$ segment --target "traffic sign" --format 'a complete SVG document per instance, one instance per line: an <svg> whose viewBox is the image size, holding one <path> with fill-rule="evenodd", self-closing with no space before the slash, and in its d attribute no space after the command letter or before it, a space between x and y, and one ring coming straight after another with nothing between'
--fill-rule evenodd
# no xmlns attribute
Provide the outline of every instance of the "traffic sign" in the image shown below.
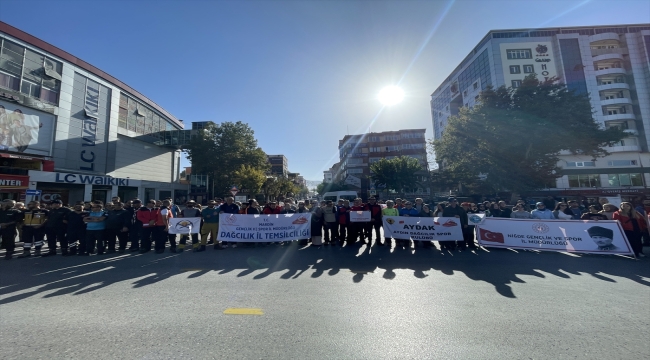
<svg viewBox="0 0 650 360"><path fill-rule="evenodd" d="M232 186L232 188L230 190L231 194L234 196L239 192L238 188L236 186Z"/></svg>
<svg viewBox="0 0 650 360"><path fill-rule="evenodd" d="M26 190L26 195L33 196L40 196L42 194L42 190L35 190L30 189Z"/></svg>

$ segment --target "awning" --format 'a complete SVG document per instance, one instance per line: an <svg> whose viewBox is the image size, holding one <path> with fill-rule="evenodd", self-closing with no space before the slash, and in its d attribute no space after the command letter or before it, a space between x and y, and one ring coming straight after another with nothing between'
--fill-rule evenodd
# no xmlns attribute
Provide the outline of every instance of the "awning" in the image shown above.
<svg viewBox="0 0 650 360"><path fill-rule="evenodd" d="M36 160L40 161L44 159L30 157L28 156L19 155L7 153L0 153L0 157L5 158L19 159L28 160Z"/></svg>

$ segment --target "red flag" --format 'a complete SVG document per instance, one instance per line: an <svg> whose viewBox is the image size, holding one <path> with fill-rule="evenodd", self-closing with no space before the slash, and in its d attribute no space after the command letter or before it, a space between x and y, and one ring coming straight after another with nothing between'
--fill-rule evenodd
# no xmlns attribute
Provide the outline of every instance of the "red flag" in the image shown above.
<svg viewBox="0 0 650 360"><path fill-rule="evenodd" d="M482 228L479 228L479 229L481 240L486 241L493 242L504 243L504 237L502 233L493 232L486 230Z"/></svg>

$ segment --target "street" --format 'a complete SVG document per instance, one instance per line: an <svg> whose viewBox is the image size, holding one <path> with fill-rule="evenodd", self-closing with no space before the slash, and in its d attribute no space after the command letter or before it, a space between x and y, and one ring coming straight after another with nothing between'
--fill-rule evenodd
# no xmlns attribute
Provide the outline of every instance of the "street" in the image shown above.
<svg viewBox="0 0 650 360"><path fill-rule="evenodd" d="M498 250L450 253L427 249L405 250L374 246L369 254L365 246L301 248L296 245L259 248L241 248L199 253L125 255L17 259L0 262L0 334L3 359L178 358L278 359L283 358L322 359L438 358L477 359L551 359L572 358L597 359L641 359L650 356L649 342L650 270L647 259ZM228 308L261 309L262 315L225 315Z"/></svg>

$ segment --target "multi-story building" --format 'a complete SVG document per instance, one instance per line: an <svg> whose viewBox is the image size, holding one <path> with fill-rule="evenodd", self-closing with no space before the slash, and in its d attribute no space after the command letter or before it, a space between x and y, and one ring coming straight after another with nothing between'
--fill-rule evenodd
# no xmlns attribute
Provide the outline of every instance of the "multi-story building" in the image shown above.
<svg viewBox="0 0 650 360"><path fill-rule="evenodd" d="M268 160L271 165L271 175L279 175L283 177L287 177L289 172L288 169L288 161L285 155L267 155Z"/></svg>
<svg viewBox="0 0 650 360"><path fill-rule="evenodd" d="M611 155L593 160L586 156L564 153L558 166L562 168L561 175L554 187L533 195L580 196L593 197L622 195L627 196L637 196L645 194L650 178L650 31L650 24L508 30L492 30L471 50L469 54L431 95L431 109L435 139L441 137L449 116L458 114L460 107L472 107L479 97L479 93L487 87L518 87L525 76L535 73L540 80L557 76L570 89L582 94L589 94L595 121L605 127L620 127L629 135L619 143L607 149Z"/></svg>
<svg viewBox="0 0 650 360"><path fill-rule="evenodd" d="M360 193L364 198L377 192L369 178L370 174L369 165L383 158L390 159L401 156L408 156L418 159L421 163L423 168L427 169L427 155L425 133L427 129L408 129L406 130L392 131L354 135L346 135L339 143L340 167L333 177L342 180ZM429 189L421 189L412 195L420 195L427 196Z"/></svg>
<svg viewBox="0 0 650 360"><path fill-rule="evenodd" d="M331 183L333 180L333 172L330 170L328 170L323 172L324 177L323 180L324 183Z"/></svg>
<svg viewBox="0 0 650 360"><path fill-rule="evenodd" d="M183 128L182 122L150 99L124 83L90 64L50 44L0 21L0 158L0 184L10 184L0 188L0 198L25 199L26 189L41 190L40 201L59 199L66 203L84 200L109 200L113 195L127 199L139 197L145 200L157 198L180 198L186 195L188 186L180 184L180 151L174 147L165 146L165 132Z"/></svg>

